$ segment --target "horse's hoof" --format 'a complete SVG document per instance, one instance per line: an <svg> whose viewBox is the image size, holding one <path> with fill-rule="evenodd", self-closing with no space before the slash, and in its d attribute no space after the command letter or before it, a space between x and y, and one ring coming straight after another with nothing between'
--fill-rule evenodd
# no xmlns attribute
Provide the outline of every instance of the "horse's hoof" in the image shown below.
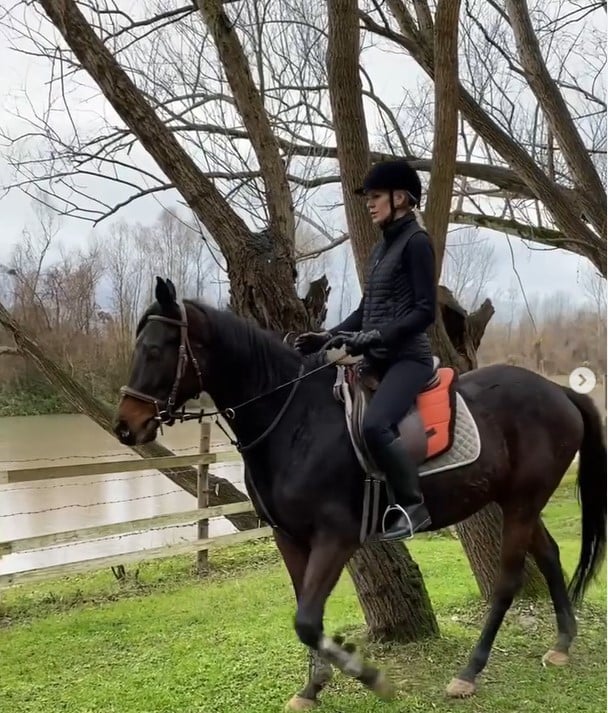
<svg viewBox="0 0 608 713"><path fill-rule="evenodd" d="M551 665L555 666L562 667L567 665L569 661L569 657L567 653L561 652L552 649L546 652L542 658L542 665L546 667L547 665Z"/></svg>
<svg viewBox="0 0 608 713"><path fill-rule="evenodd" d="M396 689L383 672L379 671L374 682L370 687L373 692L383 701L390 701L394 699L396 695Z"/></svg>
<svg viewBox="0 0 608 713"><path fill-rule="evenodd" d="M471 696L475 693L476 687L474 682L465 681L465 680L454 677L447 687L446 690L447 695L452 698L467 698Z"/></svg>
<svg viewBox="0 0 608 713"><path fill-rule="evenodd" d="M285 711L300 711L311 710L317 705L317 701L299 696L300 695L294 695L288 702L285 707Z"/></svg>

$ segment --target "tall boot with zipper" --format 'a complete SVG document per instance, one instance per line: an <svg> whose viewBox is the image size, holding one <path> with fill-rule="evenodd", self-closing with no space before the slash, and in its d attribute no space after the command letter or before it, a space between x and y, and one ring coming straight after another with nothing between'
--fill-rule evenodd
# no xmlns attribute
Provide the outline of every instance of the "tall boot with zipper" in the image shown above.
<svg viewBox="0 0 608 713"><path fill-rule="evenodd" d="M385 531L378 539L387 541L412 537L415 532L428 528L432 522L420 489L418 469L411 459L401 438L396 438L380 450L374 457L376 464L385 475L395 495L396 502L399 507L392 510L394 518Z"/></svg>

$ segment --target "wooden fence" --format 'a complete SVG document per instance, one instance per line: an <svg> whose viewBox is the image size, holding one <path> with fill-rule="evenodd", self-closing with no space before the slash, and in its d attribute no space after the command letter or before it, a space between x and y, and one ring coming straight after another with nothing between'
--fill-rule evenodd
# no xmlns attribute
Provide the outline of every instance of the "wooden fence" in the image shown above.
<svg viewBox="0 0 608 713"><path fill-rule="evenodd" d="M239 460L240 456L235 451L209 452L209 425L204 423L201 430L201 452L196 454L90 463L75 465L12 469L0 472L0 484L21 483L55 479L189 466L198 466L198 507L189 511L159 515L122 522L82 528L23 538L0 541L0 556L69 544L83 543L101 538L139 533L178 525L197 524L197 539L162 546L61 564L0 575L0 588L28 581L40 581L56 577L192 552L197 552L197 567L200 575L207 570L207 551L271 535L270 527L259 527L230 534L208 537L208 518L251 512L253 508L250 501L207 507L208 491L207 472L209 464Z"/></svg>

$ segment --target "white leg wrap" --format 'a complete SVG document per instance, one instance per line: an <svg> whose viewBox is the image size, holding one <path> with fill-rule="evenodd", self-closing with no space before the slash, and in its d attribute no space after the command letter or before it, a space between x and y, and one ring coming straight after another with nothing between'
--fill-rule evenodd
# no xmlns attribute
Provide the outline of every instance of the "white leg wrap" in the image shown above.
<svg viewBox="0 0 608 713"><path fill-rule="evenodd" d="M322 655L339 668L342 672L353 677L357 677L361 675L363 671L363 663L359 656L355 653L351 653L345 650L331 638L323 636L320 643L319 649Z"/></svg>

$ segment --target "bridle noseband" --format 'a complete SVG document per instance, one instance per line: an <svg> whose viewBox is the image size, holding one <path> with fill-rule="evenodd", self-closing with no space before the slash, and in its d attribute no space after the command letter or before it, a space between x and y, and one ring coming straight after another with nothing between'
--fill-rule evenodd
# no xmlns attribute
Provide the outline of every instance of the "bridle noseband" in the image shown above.
<svg viewBox="0 0 608 713"><path fill-rule="evenodd" d="M174 410L178 391L189 362L191 363L198 379L199 389L198 396L204 391L202 373L193 351L188 334L188 325L186 309L182 302L178 303L181 319L168 318L162 315L149 315L146 320L163 322L178 327L180 331L180 343L178 351L178 360L175 377L171 391L164 408L161 408L162 402L157 398L127 386L122 386L119 393L152 404L156 407L156 414L155 418L162 428L163 424L172 425L177 420L189 420L193 418L202 418L202 412L195 414L183 412L177 414Z"/></svg>

